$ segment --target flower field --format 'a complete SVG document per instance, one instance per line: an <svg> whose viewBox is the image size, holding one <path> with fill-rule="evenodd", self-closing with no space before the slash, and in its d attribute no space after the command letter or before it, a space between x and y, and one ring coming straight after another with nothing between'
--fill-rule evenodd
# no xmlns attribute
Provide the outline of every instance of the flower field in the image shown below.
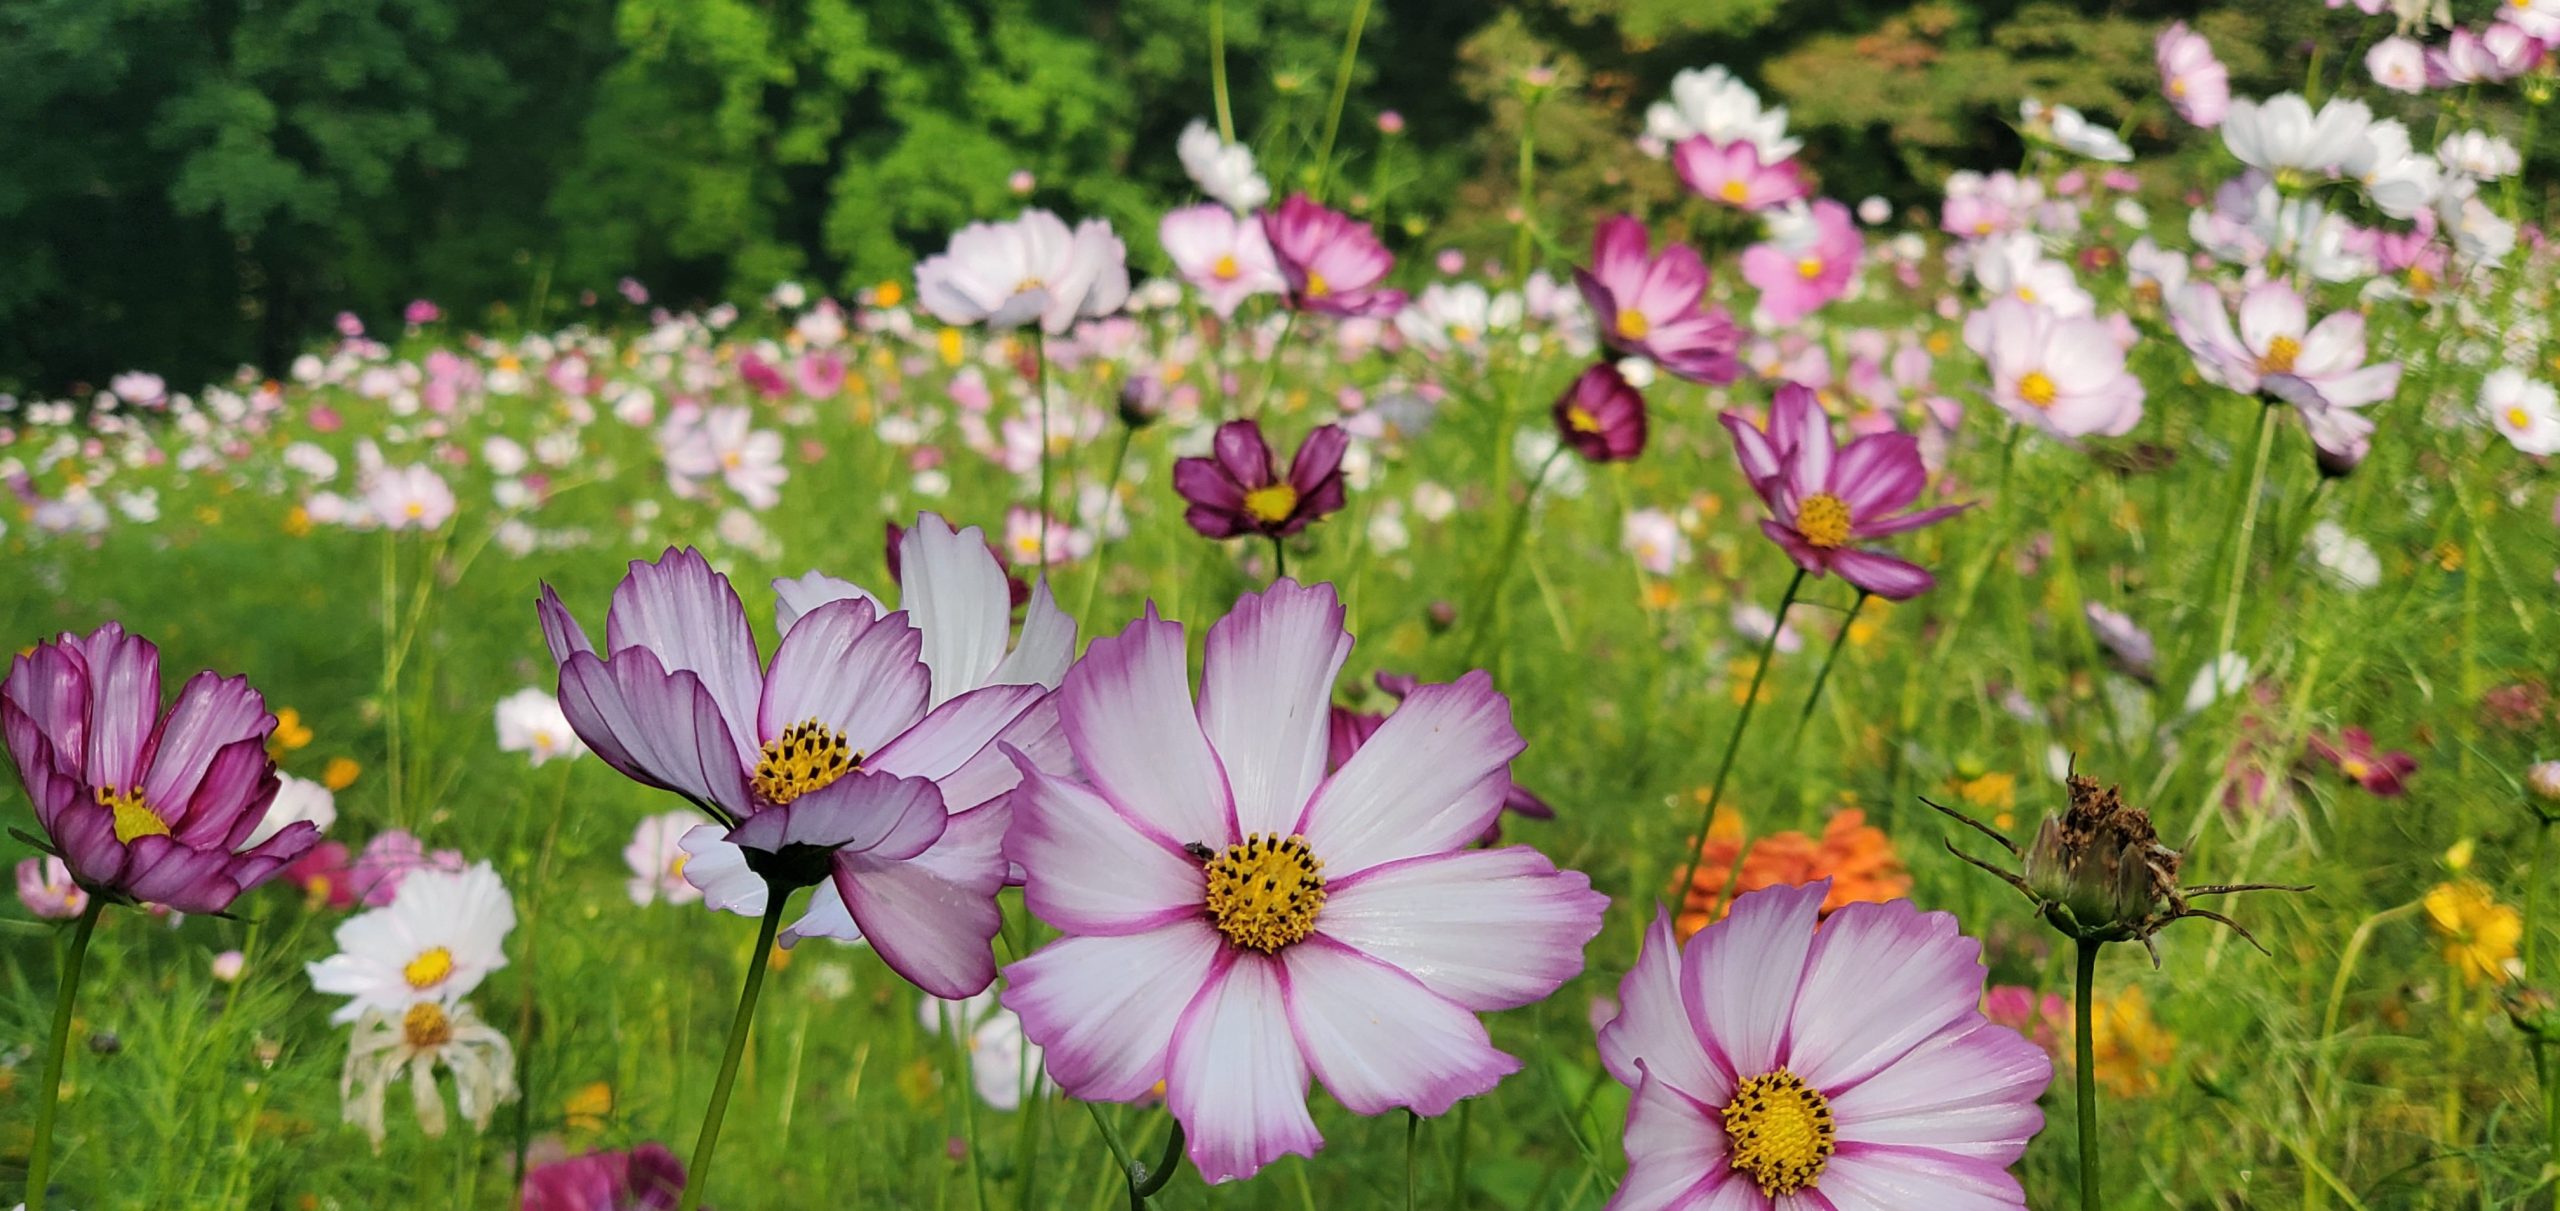
<svg viewBox="0 0 2560 1211"><path fill-rule="evenodd" d="M1131 1208L1874 1209L2560 1206L2560 1012L2547 917L2560 793L2557 251L2520 155L2553 93L2560 4L2528 0L2464 28L2372 27L2290 93L2235 95L2209 41L2174 24L2155 43L2165 136L2025 97L2020 165L1955 173L1928 207L1828 196L1781 108L1720 67L1683 73L1622 151L1668 163L1690 195L1653 213L1511 213L1508 256L1414 247L1335 151L1195 123L1173 149L1200 195L1142 233L1035 205L961 227L909 277L677 309L628 278L539 327L467 325L423 298L399 315L344 315L297 360L196 387L135 370L91 391L0 400L0 630L16 657L0 695L18 907L0 918L0 1198L42 1208ZM1558 83L1533 67L1514 86L1532 111Z"/></svg>

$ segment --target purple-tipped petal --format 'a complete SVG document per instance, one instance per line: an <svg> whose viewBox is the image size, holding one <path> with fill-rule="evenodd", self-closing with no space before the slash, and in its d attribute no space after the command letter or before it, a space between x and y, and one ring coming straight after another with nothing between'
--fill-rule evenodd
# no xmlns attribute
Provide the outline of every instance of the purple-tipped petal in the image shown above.
<svg viewBox="0 0 2560 1211"><path fill-rule="evenodd" d="M1087 1101L1132 1101L1148 1095L1166 1077L1167 1057L1177 1022L1228 950L1222 936L1204 920L1194 918L1158 930L1122 937L1068 936L1007 967L1001 1003L1019 1015L1025 1036L1044 1049L1046 1068L1064 1091Z"/></svg>
<svg viewBox="0 0 2560 1211"><path fill-rule="evenodd" d="M1324 786L1306 810L1299 829L1328 864L1328 878L1346 876L1397 859L1456 848L1476 837L1498 814L1509 785L1508 762L1525 746L1511 722L1507 699L1492 688L1490 675L1478 669L1454 683L1417 688Z"/></svg>
<svg viewBox="0 0 2560 1211"><path fill-rule="evenodd" d="M1116 936L1149 932L1201 915L1206 894L1203 866L1175 843L1126 817L1100 796L1074 783L1025 770L1023 784L1009 799L1015 818L1004 847L1007 858L1043 875L1024 886L1025 903L1037 917L1064 931L1079 936Z"/></svg>
<svg viewBox="0 0 2560 1211"><path fill-rule="evenodd" d="M1880 553L1843 548L1828 552L1830 569L1852 584L1877 596L1892 600L1904 600L1928 591L1935 583L1933 574L1907 561Z"/></svg>
<svg viewBox="0 0 2560 1211"><path fill-rule="evenodd" d="M720 707L694 672L666 672L649 650L635 647L606 660L589 653L576 653L561 667L560 704L575 733L605 762L632 779L743 817L753 796Z"/></svg>
<svg viewBox="0 0 2560 1211"><path fill-rule="evenodd" d="M65 641L79 644L86 669L88 718L83 768L94 785L128 789L142 778L147 746L159 714L161 691L158 649L151 642L109 623L83 640L65 636Z"/></svg>
<svg viewBox="0 0 2560 1211"><path fill-rule="evenodd" d="M988 752L994 741L1049 695L1049 691L1035 685L994 685L966 693L939 706L865 761L866 768L938 781L949 778Z"/></svg>
<svg viewBox="0 0 2560 1211"><path fill-rule="evenodd" d="M1285 949L1279 957L1289 1023L1311 1070L1338 1102L1358 1114L1377 1115L1401 1105L1429 1118L1442 1115L1460 1099L1486 1092L1521 1066L1519 1060L1494 1048L1483 1025L1472 1012L1434 993L1408 973L1368 955L1319 936Z"/></svg>
<svg viewBox="0 0 2560 1211"><path fill-rule="evenodd" d="M855 772L801 796L786 805L769 806L753 814L724 837L739 848L778 854L791 845L864 854L883 861L904 861L924 852L942 836L949 818L935 784L925 779Z"/></svg>
<svg viewBox="0 0 2560 1211"><path fill-rule="evenodd" d="M649 649L668 673L690 670L698 676L731 731L742 765L756 761L758 739L750 734L762 688L759 655L740 600L727 578L713 570L699 551L670 548L656 563L633 560L628 574L614 592L607 622L608 645L616 656L633 645Z"/></svg>
<svg viewBox="0 0 2560 1211"><path fill-rule="evenodd" d="M1187 656L1181 626L1157 618L1151 605L1146 615L1116 636L1097 638L1066 677L1058 695L1063 728L1076 757L1094 786L1118 807L1180 844L1201 843L1220 849L1237 839L1228 833L1233 815L1226 778L1197 721L1188 682Z"/></svg>
<svg viewBox="0 0 2560 1211"><path fill-rule="evenodd" d="M565 663L572 654L579 652L594 652L594 647L582 627L564 605L556 592L548 583L543 583L537 602L537 613L547 646L556 665Z"/></svg>
<svg viewBox="0 0 2560 1211"><path fill-rule="evenodd" d="M1306 587L1286 579L1265 591L1244 596L1208 633L1197 713L1202 728L1225 771L1234 798L1237 834L1285 833L1293 827L1325 773L1331 688L1352 646L1342 605L1331 585Z"/></svg>
<svg viewBox="0 0 2560 1211"><path fill-rule="evenodd" d="M862 854L839 853L835 865L834 884L865 938L893 970L928 993L948 999L963 999L984 991L997 974L990 947L1002 921L996 898L1008 873L1001 846L1011 817L1007 803L1001 799L949 818L946 829L930 849L906 861L885 860Z"/></svg>
<svg viewBox="0 0 2560 1211"><path fill-rule="evenodd" d="M924 639L903 612L878 617L867 600L849 599L824 604L804 614L779 646L750 721L759 744L779 737L788 728L811 719L842 736L853 753L871 754L923 719L930 689L930 673L919 657Z"/></svg>
<svg viewBox="0 0 2560 1211"><path fill-rule="evenodd" d="M1547 857L1524 846L1489 850L1468 849L1409 858L1331 882L1316 927L1319 934L1358 949L1413 975L1434 993L1476 1012L1510 1009L1543 999L1584 968L1583 949L1599 933L1608 902L1579 871L1559 871Z"/></svg>
<svg viewBox="0 0 2560 1211"><path fill-rule="evenodd" d="M142 778L146 801L175 827L205 780L215 756L248 739L262 743L274 726L274 717L267 713L262 696L242 677L223 678L207 670L190 678L145 748Z"/></svg>
<svg viewBox="0 0 2560 1211"><path fill-rule="evenodd" d="M1229 951L1224 971L1213 975L1184 1011L1174 1030L1167 1062L1167 1107L1189 1134L1189 1157L1204 1181L1214 1184L1245 1178L1285 1153L1311 1157L1322 1142L1305 1105L1310 1071L1286 1019L1279 961L1251 951Z"/></svg>

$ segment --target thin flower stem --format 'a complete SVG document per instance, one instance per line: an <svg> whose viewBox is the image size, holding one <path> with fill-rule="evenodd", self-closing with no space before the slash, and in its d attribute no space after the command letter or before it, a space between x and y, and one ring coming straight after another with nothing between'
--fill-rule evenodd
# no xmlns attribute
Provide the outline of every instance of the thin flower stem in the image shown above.
<svg viewBox="0 0 2560 1211"><path fill-rule="evenodd" d="M397 586L398 532L385 528L381 580L383 607L383 668L381 684L382 706L385 728L387 796L390 817L396 825L406 827L407 821L402 812L403 770L402 712L398 694L402 661Z"/></svg>
<svg viewBox="0 0 2560 1211"><path fill-rule="evenodd" d="M1293 308L1285 312L1282 327L1263 363L1260 381L1254 394L1251 409L1244 415L1256 421L1260 418L1277 378L1277 363L1286 348L1288 339L1294 329L1299 312Z"/></svg>
<svg viewBox="0 0 2560 1211"><path fill-rule="evenodd" d="M2080 1172L2080 1211L2097 1211L2100 1207L2100 1165L2096 1118L2097 1114L2092 1027L2092 1005L2095 965L2103 943L2088 939L2078 940L2075 980L2075 1076Z"/></svg>
<svg viewBox="0 0 2560 1211"><path fill-rule="evenodd" d="M1811 717L1817 708L1832 670L1841 651L1848 643L1851 630L1870 593L1860 589L1817 673L1812 689L1803 707L1788 746L1788 751L1791 756L1799 746Z"/></svg>
<svg viewBox="0 0 2560 1211"><path fill-rule="evenodd" d="M778 889L768 889L767 903L728 1037L724 1059L715 1082L706 1116L694 1149L678 1211L696 1211L707 1188L711 1164L734 1081L744 1051L762 983L789 893Z"/></svg>
<svg viewBox="0 0 2560 1211"><path fill-rule="evenodd" d="M1545 90L1541 89L1523 106L1521 136L1519 141L1517 171L1519 186L1517 206L1519 214L1514 241L1514 262L1511 268L1511 278L1514 289L1520 288L1528 275L1535 228L1535 121Z"/></svg>
<svg viewBox="0 0 2560 1211"><path fill-rule="evenodd" d="M1224 22L1225 0L1211 0L1209 16L1209 35L1214 107L1222 142L1232 144L1236 142L1227 74Z"/></svg>
<svg viewBox="0 0 2560 1211"><path fill-rule="evenodd" d="M96 924L106 904L104 897L93 893L78 921L62 969L48 1051L37 1101L37 1108L27 1172L25 1196L26 1211L44 1211L51 1168L53 1134L73 1012L85 959Z"/></svg>
<svg viewBox="0 0 2560 1211"><path fill-rule="evenodd" d="M963 1021L954 1002L940 1002L940 1015L953 1066L950 1087L962 1104L965 1133L977 1211L991 1211L979 1124L979 1118L969 1061L969 1024Z"/></svg>
<svg viewBox="0 0 2560 1211"><path fill-rule="evenodd" d="M1270 536L1275 562L1273 584L1287 577L1287 561L1285 543L1281 536L1275 534Z"/></svg>
<svg viewBox="0 0 2560 1211"><path fill-rule="evenodd" d="M1048 363L1045 354L1045 331L1036 326L1031 330L1035 357L1034 386L1038 401L1039 486L1037 529L1040 562L1045 566L1052 550L1047 540L1050 520L1051 474L1049 379Z"/></svg>
<svg viewBox="0 0 2560 1211"><path fill-rule="evenodd" d="M1481 603L1472 621L1471 635L1463 664L1475 664L1490 633L1501 596L1521 549L1537 497L1552 469L1569 447L1560 443L1536 469L1512 518L1495 564L1481 596Z"/></svg>
<svg viewBox="0 0 2560 1211"><path fill-rule="evenodd" d="M2267 407L2261 421L2251 473L2236 533L2236 548L2232 554L2229 580L2219 626L2217 646L2206 658L2217 684L2220 678L2219 663L2224 653L2232 652L2236 633L2240 600L2249 564L2254 532L2279 413L2276 408Z"/></svg>
<svg viewBox="0 0 2560 1211"><path fill-rule="evenodd" d="M1123 424L1112 462L1108 486L1102 503L1103 519L1107 520L1123 478L1127 457L1136 433L1135 427ZM1101 558L1101 546L1109 542L1107 526L1098 521L1094 565L1076 619L1090 618L1107 561Z"/></svg>
<svg viewBox="0 0 2560 1211"><path fill-rule="evenodd" d="M1177 1119L1172 1122L1162 1151L1156 1164L1142 1172L1133 1168L1129 1170L1131 1211L1143 1211L1145 1200L1162 1191L1180 1167L1184 1156L1185 1135L1181 1122Z"/></svg>
<svg viewBox="0 0 2560 1211"><path fill-rule="evenodd" d="M1722 789L1737 758L1740 743L1754 714L1760 690L1771 663L1783 627L1807 575L1803 568L1798 566L1782 597L1767 639L1763 643L1756 666L1704 804L1685 873L1673 889L1682 907L1698 873ZM1735 867L1722 898L1739 882L1741 862L1738 854ZM1708 916L1712 921L1716 906L1710 905Z"/></svg>
<svg viewBox="0 0 2560 1211"><path fill-rule="evenodd" d="M1318 160L1318 177L1311 196L1320 203L1331 175L1333 153L1359 45L1372 4L1370 0L1357 0L1339 63Z"/></svg>
<svg viewBox="0 0 2560 1211"><path fill-rule="evenodd" d="M514 1125L514 1185L521 1188L527 1167L533 1082L533 1025L538 984L538 945L543 892L549 885L549 873L569 785L577 762L563 761L541 848L524 897L522 917L523 961L521 965L522 990L516 1039L518 1064L517 1082L520 1091Z"/></svg>
<svg viewBox="0 0 2560 1211"><path fill-rule="evenodd" d="M1418 1206L1417 1197L1418 1142L1422 1121L1420 1114L1408 1110L1408 1127L1405 1140L1405 1211L1416 1211Z"/></svg>

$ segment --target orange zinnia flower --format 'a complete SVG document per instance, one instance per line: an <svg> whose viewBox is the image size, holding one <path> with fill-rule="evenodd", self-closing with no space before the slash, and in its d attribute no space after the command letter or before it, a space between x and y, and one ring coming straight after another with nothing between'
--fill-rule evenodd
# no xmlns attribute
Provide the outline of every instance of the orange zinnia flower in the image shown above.
<svg viewBox="0 0 2560 1211"><path fill-rule="evenodd" d="M1908 895L1912 883L1908 873L1884 831L1866 824L1861 809L1845 808L1832 815L1819 840L1792 830L1752 840L1740 863L1739 887L1730 890L1743 833L1739 818L1721 810L1704 845L1694 881L1687 891L1677 925L1683 938L1722 917L1736 896L1775 885L1800 886L1825 877L1834 881L1821 909L1825 915L1850 903L1887 901Z"/></svg>

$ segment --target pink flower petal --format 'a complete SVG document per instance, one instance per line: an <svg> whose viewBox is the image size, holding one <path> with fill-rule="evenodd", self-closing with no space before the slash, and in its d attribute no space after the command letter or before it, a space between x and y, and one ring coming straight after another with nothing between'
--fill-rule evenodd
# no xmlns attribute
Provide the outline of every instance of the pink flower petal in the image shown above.
<svg viewBox="0 0 2560 1211"><path fill-rule="evenodd" d="M1525 746L1511 723L1507 699L1492 688L1490 675L1477 669L1453 684L1419 686L1317 794L1299 826L1332 880L1402 858L1451 850L1474 840L1493 821L1510 786L1508 764Z"/></svg>
<svg viewBox="0 0 2560 1211"><path fill-rule="evenodd" d="M1305 1104L1310 1070L1288 1025L1279 962L1257 953L1230 951L1224 972L1215 973L1176 1023L1167 1060L1167 1106L1189 1135L1189 1157L1203 1180L1212 1184L1247 1178L1284 1153L1311 1157L1322 1142Z"/></svg>
<svg viewBox="0 0 2560 1211"><path fill-rule="evenodd" d="M1000 848L1011 815L1003 799L949 818L945 832L932 848L907 861L889 861L856 854L837 855L834 882L865 938L893 970L927 992L948 999L962 999L984 990L996 976L990 945L1002 922L996 899L1008 871Z"/></svg>
<svg viewBox="0 0 2560 1211"><path fill-rule="evenodd" d="M1934 1211L2025 1211L2024 1193L2016 1180L1999 1165L1922 1150L1843 1143L1828 1163L1819 1180L1818 1190L1835 1211L1906 1211L1918 1205Z"/></svg>
<svg viewBox="0 0 2560 1211"><path fill-rule="evenodd" d="M1681 988L1682 952L1669 914L1660 908L1647 933L1637 962L1619 984L1619 1015L1598 1033L1598 1052L1610 1075L1632 1088L1644 1083L1645 1075L1712 1106L1730 1101L1737 1084L1735 1076L1710 1060L1688 1013Z"/></svg>
<svg viewBox="0 0 2560 1211"><path fill-rule="evenodd" d="M1188 687L1187 660L1181 626L1157 618L1152 607L1118 636L1097 638L1066 677L1059 692L1061 717L1069 743L1091 782L1111 801L1179 843L1205 843L1216 849L1232 842L1230 799L1225 777L1196 720Z"/></svg>
<svg viewBox="0 0 2560 1211"><path fill-rule="evenodd" d="M900 540L901 603L923 635L922 661L930 670L934 706L984 684L1005 655L1011 620L1011 598L1004 571L987 548L984 533L974 526L957 532L938 514L923 512Z"/></svg>
<svg viewBox="0 0 2560 1211"><path fill-rule="evenodd" d="M274 719L267 712L261 695L242 677L225 678L206 670L189 679L139 755L134 771L141 775L146 801L175 827L194 797L217 753L243 740L262 740L273 729ZM156 700L156 682L150 691Z"/></svg>
<svg viewBox="0 0 2560 1211"><path fill-rule="evenodd" d="M1851 904L1834 913L1823 926L1806 961L1788 1037L1787 1066L1811 1085L1835 1095L1892 1063L1931 1036L1974 1014L1985 978L1979 943L1962 935L1951 913L1922 913L1905 899L1883 904Z"/></svg>
<svg viewBox="0 0 2560 1211"><path fill-rule="evenodd" d="M1691 1026L1712 1061L1737 1078L1748 1078L1777 1069L1798 989L1813 942L1819 908L1830 887L1827 879L1799 887L1773 887L1737 896L1726 920L1699 932L1686 946L1682 978Z"/></svg>
<svg viewBox="0 0 2560 1211"><path fill-rule="evenodd" d="M1727 1138L1715 1108L1700 1103L1655 1077L1639 1081L1623 1138L1629 1171L1604 1211L1739 1211L1743 1208L1766 1211L1769 1203L1749 1180L1738 1177L1727 1165Z"/></svg>
<svg viewBox="0 0 2560 1211"><path fill-rule="evenodd" d="M757 746L810 719L842 735L853 754L874 754L925 716L930 676L919 657L923 639L906 614L877 615L872 604L858 598L823 604L802 615L777 648L769 677L763 683L754 714L740 724L753 727Z"/></svg>
<svg viewBox="0 0 2560 1211"><path fill-rule="evenodd" d="M781 806L770 806L753 814L726 836L729 842L742 848L776 854L793 845L863 854L879 861L905 861L922 853L943 835L948 818L936 786L927 779L855 772Z"/></svg>
<svg viewBox="0 0 2560 1211"><path fill-rule="evenodd" d="M1092 791L1067 781L1026 771L1022 785L1010 799L1016 818L1005 843L1006 856L1026 869L1025 903L1041 920L1076 935L1124 935L1158 930L1180 919L1198 918L1204 910L1205 880L1202 866L1167 838L1151 834Z"/></svg>
<svg viewBox="0 0 2560 1211"><path fill-rule="evenodd" d="M1877 596L1897 601L1916 596L1934 586L1933 574L1905 560L1880 553L1847 548L1830 551L1830 569L1852 584Z"/></svg>
<svg viewBox="0 0 2560 1211"><path fill-rule="evenodd" d="M2038 1100L2053 1080L2054 1066L2043 1050L2011 1028L1977 1020L1973 1025L1942 1031L1872 1077L1831 1099L1840 1140L1863 1143L1920 1146L2002 1165L2014 1163L2044 1123Z"/></svg>
<svg viewBox="0 0 2560 1211"><path fill-rule="evenodd" d="M614 593L607 621L608 647L614 654L634 645L650 649L669 673L690 669L697 674L733 730L743 763L753 763L757 745L745 731L752 725L762 684L757 647L738 597L726 577L715 572L697 551L669 549L656 563L635 560Z"/></svg>
<svg viewBox="0 0 2560 1211"><path fill-rule="evenodd" d="M947 700L863 761L866 769L937 780L949 778L987 752L996 740L1049 695L1043 687L1022 685L991 685Z"/></svg>
<svg viewBox="0 0 2560 1211"><path fill-rule="evenodd" d="M1601 928L1608 901L1580 872L1558 871L1547 857L1523 845L1494 850L1465 850L1401 860L1332 883L1316 924L1317 931L1406 971L1435 993L1477 1012L1510 1009L1542 999L1584 968L1583 948Z"/></svg>
<svg viewBox="0 0 2560 1211"><path fill-rule="evenodd" d="M1146 1095L1166 1076L1166 1059L1178 1019L1211 976L1213 961L1226 952L1225 940L1205 920L1188 920L1151 932L1121 937L1067 937L1006 968L1001 1003L1019 1015L1026 1036L1044 1049L1046 1067L1063 1091L1088 1101L1131 1101Z"/></svg>
<svg viewBox="0 0 2560 1211"><path fill-rule="evenodd" d="M561 666L560 703L575 732L610 766L642 783L682 794L700 804L739 813L751 799L746 775L738 760L733 736L711 694L693 671L666 672L647 648L633 648L604 661L591 653L575 653Z"/></svg>
<svg viewBox="0 0 2560 1211"><path fill-rule="evenodd" d="M1462 1098L1484 1093L1521 1066L1519 1060L1493 1048L1484 1027L1470 1011L1430 991L1412 976L1384 962L1319 936L1287 948L1280 956L1289 1021L1310 1068L1336 1100L1356 1113L1372 1116L1403 1105L1429 1118L1441 1115Z"/></svg>
<svg viewBox="0 0 2560 1211"><path fill-rule="evenodd" d="M1208 632L1197 712L1201 728L1224 769L1234 798L1238 835L1289 832L1324 775L1331 688L1353 644L1344 629L1344 609L1331 585L1306 587L1285 579L1266 591L1247 595Z"/></svg>

